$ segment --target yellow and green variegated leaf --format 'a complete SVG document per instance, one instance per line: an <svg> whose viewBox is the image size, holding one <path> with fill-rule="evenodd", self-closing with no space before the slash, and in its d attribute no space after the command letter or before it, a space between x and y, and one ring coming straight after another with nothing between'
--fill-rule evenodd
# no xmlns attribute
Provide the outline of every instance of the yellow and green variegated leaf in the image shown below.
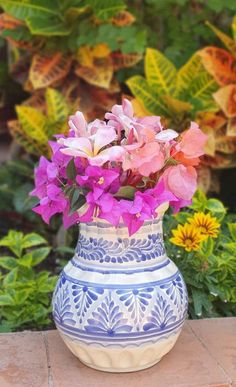
<svg viewBox="0 0 236 387"><path fill-rule="evenodd" d="M143 104L144 108L152 114L169 116L169 111L162 98L158 95L156 91L151 88L146 80L141 76L134 76L129 79L126 82L131 91L136 98Z"/></svg>
<svg viewBox="0 0 236 387"><path fill-rule="evenodd" d="M232 30L235 43L236 41L236 14L233 19L232 28Z"/></svg>
<svg viewBox="0 0 236 387"><path fill-rule="evenodd" d="M49 119L52 123L57 122L62 122L66 121L69 114L69 110L68 105L64 97L60 92L55 89L51 88L47 88L46 91L45 95L47 107L47 114Z"/></svg>
<svg viewBox="0 0 236 387"><path fill-rule="evenodd" d="M227 35L210 23L208 22L206 22L206 23L217 36L222 42L225 46L235 57L236 55L236 41ZM235 17L233 23L232 28L234 32L236 28L236 21ZM234 39L236 39L235 35L234 34Z"/></svg>
<svg viewBox="0 0 236 387"><path fill-rule="evenodd" d="M162 97L171 113L180 114L182 114L188 112L192 109L193 106L188 102L182 101L178 99L174 98L169 95L165 95Z"/></svg>
<svg viewBox="0 0 236 387"><path fill-rule="evenodd" d="M160 51L150 48L146 49L145 64L145 73L148 84L154 89L155 89L158 94L168 94L172 93L175 89L177 71L175 67Z"/></svg>
<svg viewBox="0 0 236 387"><path fill-rule="evenodd" d="M205 71L202 71L198 76L194 78L188 89L188 95L192 98L200 101L203 108L214 108L215 104L212 95L218 88L218 86L213 77Z"/></svg>
<svg viewBox="0 0 236 387"><path fill-rule="evenodd" d="M33 108L29 106L20 105L16 105L16 110L19 122L22 128L22 130L25 134L33 139L35 139L38 143L42 144L43 143L47 143L48 138L46 134L45 135L46 130L47 120L44 114L43 115L40 111Z"/></svg>
<svg viewBox="0 0 236 387"><path fill-rule="evenodd" d="M186 90L200 71L204 69L202 63L201 58L198 54L194 54L179 70L177 74L176 89L175 95L178 97L182 91Z"/></svg>
<svg viewBox="0 0 236 387"><path fill-rule="evenodd" d="M236 137L236 116L228 120L226 135L229 136Z"/></svg>
<svg viewBox="0 0 236 387"><path fill-rule="evenodd" d="M67 55L60 52L56 52L54 53L35 54L33 57L30 69L29 78L35 90L36 89L45 88L62 79L67 75L70 69L71 63L71 58Z"/></svg>
<svg viewBox="0 0 236 387"><path fill-rule="evenodd" d="M3 10L12 16L18 19L25 21L25 19L32 17L32 16L37 17L43 17L41 18L47 17L58 16L58 11L53 3L49 1L45 2L35 1L10 0L0 0L0 5Z"/></svg>
<svg viewBox="0 0 236 387"><path fill-rule="evenodd" d="M49 139L53 137L56 134L67 134L69 130L69 128L67 120L63 122L58 122L48 123L46 133Z"/></svg>
<svg viewBox="0 0 236 387"><path fill-rule="evenodd" d="M25 133L20 124L18 120L11 120L13 121L8 121L8 125L10 132L12 136L19 145L27 151L27 153L36 155L37 156L46 155L44 156L49 156L49 148L47 144L48 143L40 143L35 139L26 133Z"/></svg>

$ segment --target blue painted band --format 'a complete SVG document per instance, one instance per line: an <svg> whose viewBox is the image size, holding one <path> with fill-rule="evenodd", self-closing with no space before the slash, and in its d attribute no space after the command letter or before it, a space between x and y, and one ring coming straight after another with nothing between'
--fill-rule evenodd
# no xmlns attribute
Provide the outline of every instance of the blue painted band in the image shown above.
<svg viewBox="0 0 236 387"><path fill-rule="evenodd" d="M71 264L75 267L83 271L100 273L103 274L122 274L127 275L134 274L142 272L152 272L160 269L165 267L170 264L170 260L168 259L162 263L158 265L147 268L146 267L139 269L133 269L119 270L121 269L113 270L103 270L96 268L91 268L87 266L84 266L78 263L77 263L75 258L74 257L71 261Z"/></svg>
<svg viewBox="0 0 236 387"><path fill-rule="evenodd" d="M176 279L180 274L179 270L177 270L175 274L169 277L165 278L164 279L150 282L139 283L135 284L111 284L101 283L103 284L98 283L88 282L76 279L71 277L63 270L61 274L65 279L72 283L73 283L84 286L88 286L97 288L110 289L116 289L114 290L123 289L136 289L139 287L155 286L164 284Z"/></svg>
<svg viewBox="0 0 236 387"><path fill-rule="evenodd" d="M144 340L148 340L155 337L162 336L175 330L181 327L185 320L186 316L185 316L176 322L169 325L167 329L156 329L149 332L145 332L123 333L125 334L117 333L116 335L110 336L106 333L96 332L96 335L92 334L89 332L63 324L59 323L56 319L55 321L58 329L60 329L64 332L82 340L91 340L98 341L101 337L102 341L115 342Z"/></svg>

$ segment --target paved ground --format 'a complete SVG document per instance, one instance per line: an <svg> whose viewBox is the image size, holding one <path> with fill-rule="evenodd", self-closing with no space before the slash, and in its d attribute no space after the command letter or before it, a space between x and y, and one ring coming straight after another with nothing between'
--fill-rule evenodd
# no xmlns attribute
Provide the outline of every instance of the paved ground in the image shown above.
<svg viewBox="0 0 236 387"><path fill-rule="evenodd" d="M236 387L236 318L217 319L193 321L186 322L184 329L175 347L169 354L165 356L159 364L147 370L128 374L111 374L93 370L80 363L78 359L71 354L64 344L56 331L38 332L26 332L0 335L0 387L167 387L218 386L216 387L231 386Z"/></svg>

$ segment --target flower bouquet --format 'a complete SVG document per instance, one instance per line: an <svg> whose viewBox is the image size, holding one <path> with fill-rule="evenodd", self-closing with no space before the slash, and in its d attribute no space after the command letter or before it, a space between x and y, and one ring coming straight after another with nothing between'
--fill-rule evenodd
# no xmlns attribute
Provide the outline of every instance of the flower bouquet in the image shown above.
<svg viewBox="0 0 236 387"><path fill-rule="evenodd" d="M110 113L106 113L104 121L96 120L88 124L82 113L78 112L69 119L70 130L68 136L57 135L57 142L50 142L52 153L51 161L41 156L39 165L35 172L35 188L31 194L37 196L40 200L39 205L33 209L48 223L53 214L62 213L64 227L80 222L80 230L75 254L62 271L53 296L53 316L60 334L68 347L82 362L91 367L105 371L126 372L138 370L149 367L159 361L174 346L186 317L188 301L186 288L180 272L173 262L166 256L162 235L162 216L168 204L176 211L190 203L197 184L197 175L196 171L206 138L197 125L192 122L190 128L181 134L171 129L164 129L158 116L138 118L134 117L131 103L126 98L121 106L115 104Z"/></svg>
<svg viewBox="0 0 236 387"><path fill-rule="evenodd" d="M158 216L157 207L167 201L176 212L182 207L190 204L197 185L197 178L196 167L199 163L199 156L203 155L203 149L206 139L206 135L202 133L197 124L192 122L190 128L181 134L171 129L164 129L159 116L151 116L140 118L134 118L132 105L126 98L121 105L114 105L110 113L106 113L104 121L96 120L88 124L80 111L69 118L70 131L67 137L57 135L57 142L51 141L52 156L50 161L43 157L40 158L39 165L35 172L35 188L30 194L39 197L40 203L33 209L36 213L40 214L45 222L49 223L51 217L58 213L62 213L65 229L78 222L92 222L95 218L104 219L116 227L122 222L127 226L130 235L134 234L143 224L145 220L151 220Z"/></svg>

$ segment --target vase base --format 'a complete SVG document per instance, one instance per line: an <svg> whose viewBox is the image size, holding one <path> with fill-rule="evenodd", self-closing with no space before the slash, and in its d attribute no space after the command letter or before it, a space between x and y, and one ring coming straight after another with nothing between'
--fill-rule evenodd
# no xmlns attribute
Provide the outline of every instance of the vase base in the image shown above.
<svg viewBox="0 0 236 387"><path fill-rule="evenodd" d="M87 345L79 341L71 339L59 330L63 340L72 353L84 364L89 367L100 371L118 373L125 373L139 371L152 367L161 360L163 356L169 352L173 348L180 333L180 330L168 337L163 338L162 340L137 347L131 347L127 346L123 348L103 348L93 345Z"/></svg>
<svg viewBox="0 0 236 387"><path fill-rule="evenodd" d="M96 370L104 372L117 373L129 373L141 371L152 367L161 361L162 358L158 358L160 359L154 361L154 362L141 366L136 367L132 367L125 369L126 368L119 369L121 368L109 368L99 367L95 365L86 363L80 359L79 359L81 363L90 368L92 368Z"/></svg>

